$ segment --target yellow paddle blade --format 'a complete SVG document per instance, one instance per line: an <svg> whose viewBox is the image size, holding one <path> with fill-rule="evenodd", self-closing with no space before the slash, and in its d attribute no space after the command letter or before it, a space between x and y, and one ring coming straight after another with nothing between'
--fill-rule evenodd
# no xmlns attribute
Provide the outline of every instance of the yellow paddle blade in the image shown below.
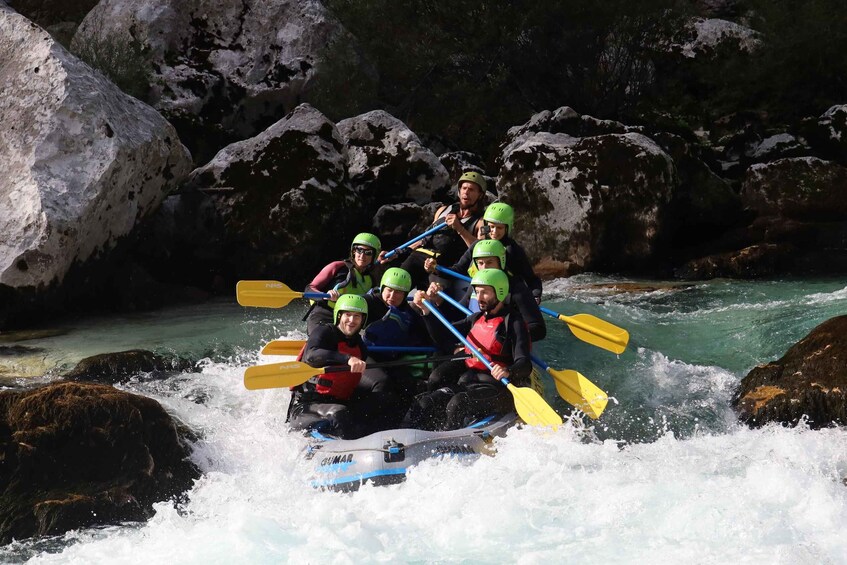
<svg viewBox="0 0 847 565"><path fill-rule="evenodd" d="M265 345L261 351L262 355L298 355L307 341L303 340L274 340Z"/></svg>
<svg viewBox="0 0 847 565"><path fill-rule="evenodd" d="M533 426L557 426L562 424L562 419L537 392L529 388L521 387L517 387L510 383L507 386L509 391L513 394L516 411L519 417L527 424Z"/></svg>
<svg viewBox="0 0 847 565"><path fill-rule="evenodd" d="M593 419L598 419L605 409L608 402L608 395L579 372L574 370L555 370L548 367L548 373L553 377L557 390L562 398L575 407L584 412Z"/></svg>
<svg viewBox="0 0 847 565"><path fill-rule="evenodd" d="M252 366L246 369L244 376L244 382L245 388L252 390L272 388L285 388L297 386L304 383L313 376L325 373L324 368L315 368L301 362L295 362L280 363Z"/></svg>
<svg viewBox="0 0 847 565"><path fill-rule="evenodd" d="M574 316L567 316L560 314L558 318L568 324L569 328L576 337L588 343L618 354L625 350L629 340L629 333L622 328L589 314L578 314Z"/></svg>
<svg viewBox="0 0 847 565"><path fill-rule="evenodd" d="M294 291L284 284L278 281L268 280L242 280L237 283L236 291L238 303L243 306L278 308L286 306L291 300L302 297L303 293Z"/></svg>

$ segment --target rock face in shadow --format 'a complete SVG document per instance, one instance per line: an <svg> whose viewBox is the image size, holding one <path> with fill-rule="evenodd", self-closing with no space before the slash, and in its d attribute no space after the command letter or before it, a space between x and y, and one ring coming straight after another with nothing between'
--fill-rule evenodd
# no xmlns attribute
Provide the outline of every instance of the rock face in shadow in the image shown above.
<svg viewBox="0 0 847 565"><path fill-rule="evenodd" d="M733 401L741 420L752 427L758 427L774 421L794 426L805 416L808 420L809 425L814 428L847 423L847 316L840 316L829 320L818 326L808 335L789 349L781 359L755 368L743 379Z"/></svg>
<svg viewBox="0 0 847 565"><path fill-rule="evenodd" d="M147 519L152 515L154 502L180 497L201 473L187 458L188 450L174 421L155 400L117 390L110 386L82 383L58 383L30 390L0 392L0 543L35 536L60 534L71 529Z"/></svg>
<svg viewBox="0 0 847 565"><path fill-rule="evenodd" d="M120 352L99 354L83 359L70 371L63 376L66 380L106 383L114 383L122 381L133 375L140 373L149 373L154 378L164 378L174 373L189 370L193 364L189 361L179 358L166 358L146 350L129 350Z"/></svg>

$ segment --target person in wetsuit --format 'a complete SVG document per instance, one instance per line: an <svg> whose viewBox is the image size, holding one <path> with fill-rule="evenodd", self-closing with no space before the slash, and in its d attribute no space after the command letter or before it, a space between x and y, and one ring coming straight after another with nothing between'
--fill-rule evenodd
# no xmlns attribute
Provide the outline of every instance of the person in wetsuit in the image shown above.
<svg viewBox="0 0 847 565"><path fill-rule="evenodd" d="M378 289L374 289L365 297L369 310L369 321L363 333L363 338L367 346L431 346L432 342L418 310L411 307L406 299L412 285L411 276L403 268L391 267L383 275ZM400 406L395 411L392 406L385 406L386 416L391 419L393 425L388 427L396 427L424 380L419 374L426 365L366 368L358 387L375 393L391 392L400 400ZM391 361L403 357L413 357L401 352L368 352L368 363Z"/></svg>
<svg viewBox="0 0 847 565"><path fill-rule="evenodd" d="M539 276L535 273L524 249L513 239L514 209L510 205L496 201L487 207L483 216L483 225L480 232L480 239L472 244L470 248L449 269L461 273L467 272L471 277L475 272L473 256L474 249L480 241L495 240L502 242L506 252L506 262L500 267L509 273L514 283L515 277L520 278L530 290L533 299L540 305L542 293L542 282ZM444 261L428 258L425 262L425 269L431 273L435 272L437 264L448 265ZM504 268L507 262L508 269Z"/></svg>
<svg viewBox="0 0 847 565"><path fill-rule="evenodd" d="M310 292L328 293L331 297L327 300L318 300L313 302L306 316L308 336L319 325L323 323L332 323L333 317L333 310L335 303L341 295L348 294L364 295L375 286L371 273L374 266L374 259L381 249L381 242L375 235L368 233L360 233L352 241L349 258L342 261L335 261L325 266L311 282L307 285L305 291Z"/></svg>
<svg viewBox="0 0 847 565"><path fill-rule="evenodd" d="M339 297L333 310L334 324L320 323L310 335L298 359L313 367L348 366L347 370L328 372L314 376L305 383L292 389L292 396L288 412L288 420L293 430L304 430L317 429L323 433L346 439L354 439L386 428L385 405L396 406L397 401L390 392L375 392L357 388L366 367L367 348L359 333L368 318L368 304L363 296L352 294L346 294Z"/></svg>
<svg viewBox="0 0 847 565"><path fill-rule="evenodd" d="M448 226L444 228L398 253L403 260L401 267L412 275L413 288L426 289L431 278L423 266L427 258L436 257L444 264L452 264L459 259L466 250L476 239L481 223L482 212L487 184L483 175L477 172L470 171L462 174L458 182L458 202L448 206L441 206L435 213L432 227L443 222ZM441 284L450 285L450 280L443 280ZM382 262L385 251L379 255Z"/></svg>
<svg viewBox="0 0 847 565"><path fill-rule="evenodd" d="M461 428L478 419L493 414L502 414L515 410L513 396L499 380L506 377L516 386L528 386L532 368L530 357L531 342L528 331L519 311L504 302L509 291L508 277L502 270L486 269L478 272L471 281L479 302L480 311L452 324L456 329L467 336L468 341L482 353L494 367L490 372L476 356L463 361L452 361L441 364L431 374L427 382L428 392L417 396L403 420L402 426L432 430ZM420 290L415 297L415 304L423 310L426 326L435 341L441 343L450 332L433 316L429 316L429 311L423 304L423 299L435 299Z"/></svg>

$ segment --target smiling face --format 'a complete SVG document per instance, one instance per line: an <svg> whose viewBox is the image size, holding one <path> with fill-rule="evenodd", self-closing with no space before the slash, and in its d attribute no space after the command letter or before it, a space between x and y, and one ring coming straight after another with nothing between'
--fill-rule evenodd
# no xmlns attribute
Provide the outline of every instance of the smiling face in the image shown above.
<svg viewBox="0 0 847 565"><path fill-rule="evenodd" d="M375 251L373 248L362 245L357 245L353 247L352 254L352 260L355 267L360 271L365 268L373 262Z"/></svg>
<svg viewBox="0 0 847 565"><path fill-rule="evenodd" d="M356 334L361 328L364 318L364 314L357 312L342 311L339 317L338 326L339 328L345 336L350 337Z"/></svg>
<svg viewBox="0 0 847 565"><path fill-rule="evenodd" d="M490 228L488 234L489 239L500 240L504 238L507 232L507 225L502 223L498 223L486 221L486 225Z"/></svg>

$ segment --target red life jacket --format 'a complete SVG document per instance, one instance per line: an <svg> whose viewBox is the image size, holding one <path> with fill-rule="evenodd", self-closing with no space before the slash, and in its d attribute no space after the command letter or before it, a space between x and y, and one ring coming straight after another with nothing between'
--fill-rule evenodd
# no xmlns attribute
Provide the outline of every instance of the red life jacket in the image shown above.
<svg viewBox="0 0 847 565"><path fill-rule="evenodd" d="M315 391L320 394L329 395L339 399L345 400L351 397L362 376L362 373L355 373L348 371L338 372L325 373L311 378L308 382L315 386ZM359 358L363 358L360 346L350 346L343 340L338 342L338 351L343 354L347 354ZM306 347L305 343L297 358L298 361L302 360Z"/></svg>
<svg viewBox="0 0 847 565"><path fill-rule="evenodd" d="M492 363L505 367L511 363L511 355L503 355L503 342L499 341L497 337L498 328L507 322L508 316L498 316L486 319L485 315L481 315L476 321L467 337L469 342L477 349ZM466 347L465 351L472 356L464 361L468 368L483 371L488 371L487 367Z"/></svg>

